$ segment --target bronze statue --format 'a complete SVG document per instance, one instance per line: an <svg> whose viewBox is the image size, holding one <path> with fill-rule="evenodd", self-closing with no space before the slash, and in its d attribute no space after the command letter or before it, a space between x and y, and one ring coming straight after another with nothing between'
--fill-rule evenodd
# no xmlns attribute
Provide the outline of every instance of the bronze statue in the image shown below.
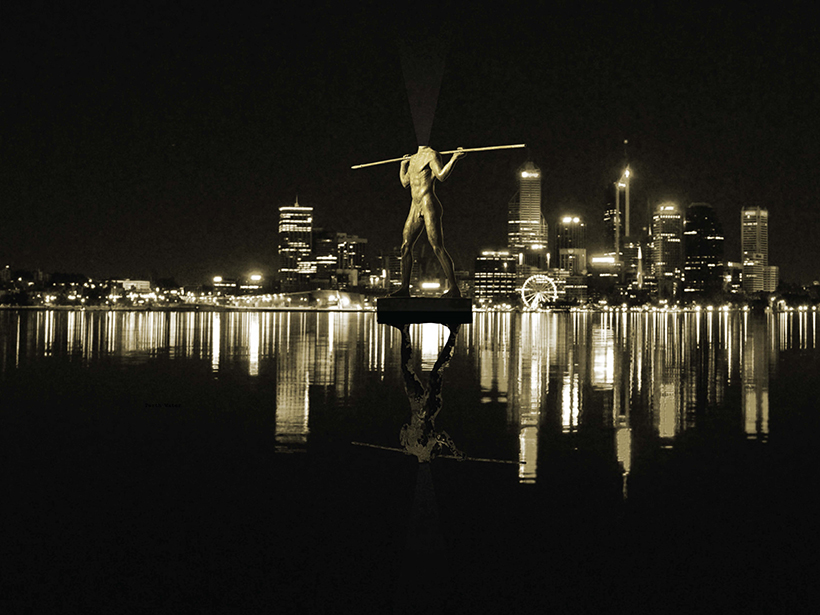
<svg viewBox="0 0 820 615"><path fill-rule="evenodd" d="M439 153L427 146L419 146L418 152L413 155L405 155L401 161L399 178L403 187L410 187L412 200L409 213L403 229L401 252L401 287L390 295L396 297L408 297L413 260L413 248L422 231L426 229L428 239L447 279L448 289L442 296L446 298L457 298L461 296L454 274L453 261L444 246L443 239L442 220L443 208L435 193L435 180L444 182L452 171L456 161L465 154L461 147L455 151L446 165L442 166Z"/></svg>

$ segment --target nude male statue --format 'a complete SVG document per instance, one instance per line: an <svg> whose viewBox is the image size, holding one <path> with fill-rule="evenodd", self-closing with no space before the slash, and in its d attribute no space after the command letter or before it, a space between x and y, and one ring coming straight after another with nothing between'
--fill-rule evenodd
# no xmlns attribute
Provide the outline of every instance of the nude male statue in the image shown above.
<svg viewBox="0 0 820 615"><path fill-rule="evenodd" d="M422 231L426 229L428 239L448 281L448 289L442 296L448 298L457 298L461 296L455 278L452 259L444 247L443 241L442 220L443 208L435 193L435 180L444 182L450 174L457 160L466 154L460 151L455 152L447 164L442 167L438 152L427 146L419 146L417 153L413 155L405 155L401 162L399 178L403 187L410 187L412 199L410 209L403 231L401 250L401 287L389 296L395 297L410 296L409 289L413 260L413 248Z"/></svg>

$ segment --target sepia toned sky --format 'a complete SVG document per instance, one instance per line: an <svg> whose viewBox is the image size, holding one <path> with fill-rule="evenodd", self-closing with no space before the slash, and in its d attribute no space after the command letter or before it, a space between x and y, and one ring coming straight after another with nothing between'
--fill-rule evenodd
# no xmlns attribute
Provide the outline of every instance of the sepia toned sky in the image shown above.
<svg viewBox="0 0 820 615"><path fill-rule="evenodd" d="M2 82L0 86L0 259L14 268L87 273L92 276L175 277L181 283L200 283L215 273L231 276L254 270L272 273L278 208L295 201L315 207L315 224L367 237L375 251L397 246L410 197L399 185L397 164L351 171L350 166L415 152L419 123L436 149L526 143L528 149L468 154L438 191L445 210L445 242L459 268L470 269L477 250L505 243L507 203L516 191L515 170L529 158L543 170L543 210L549 224L567 212L586 217L592 247L600 245L601 217L627 155L633 174L631 189L633 225L646 225L648 209L662 202L710 202L717 209L727 237L727 259L739 260L740 207L759 204L770 209L770 264L779 266L783 280L805 283L820 279L818 111L820 107L817 28L806 2L739 9L665 3L622 3L604 8L572 2L512 3L493 9L453 2L404 4L307 2L286 9L144 2L125 9L104 3L16 3L4 20ZM411 113L409 92L427 92ZM419 58L405 83L408 58ZM427 39L440 46L423 55ZM431 83L425 82L424 64L430 65Z"/></svg>

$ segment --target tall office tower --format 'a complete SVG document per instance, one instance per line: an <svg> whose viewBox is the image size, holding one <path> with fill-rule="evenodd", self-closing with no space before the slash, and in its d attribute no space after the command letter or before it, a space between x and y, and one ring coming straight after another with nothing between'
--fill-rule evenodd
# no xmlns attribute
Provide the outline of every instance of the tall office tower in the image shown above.
<svg viewBox="0 0 820 615"><path fill-rule="evenodd" d="M758 206L742 208L741 215L741 242L743 273L742 289L747 292L755 292L759 291L772 292L776 289L778 281L778 268L768 266L768 211Z"/></svg>
<svg viewBox="0 0 820 615"><path fill-rule="evenodd" d="M344 233L339 233L337 246L339 257L340 269L356 270L360 272L364 272L366 268L366 254L368 239Z"/></svg>
<svg viewBox="0 0 820 615"><path fill-rule="evenodd" d="M317 269L317 277L322 278L328 278L332 276L339 267L338 263L339 261L337 236L336 232L320 228L313 228L312 246L313 258L315 260Z"/></svg>
<svg viewBox="0 0 820 615"><path fill-rule="evenodd" d="M685 294L690 296L705 295L713 295L723 288L724 250L724 238L721 225L712 206L707 203L692 203L687 209L684 224L684 250L685 256L683 289Z"/></svg>
<svg viewBox="0 0 820 615"><path fill-rule="evenodd" d="M641 243L639 239L626 237L622 239L622 263L624 280L630 288L641 289L643 286L643 279L644 275L643 266L643 252Z"/></svg>
<svg viewBox="0 0 820 615"><path fill-rule="evenodd" d="M547 241L547 226L541 211L541 176L540 169L531 162L527 162L519 170L519 193L509 202L508 217L508 247L515 250L520 251L538 246L546 249Z"/></svg>
<svg viewBox="0 0 820 615"><path fill-rule="evenodd" d="M679 291L683 267L683 254L682 243L683 223L682 216L677 206L671 203L664 203L658 207L653 216L653 255L652 272L657 281L659 297L668 298L673 298L677 296Z"/></svg>
<svg viewBox="0 0 820 615"><path fill-rule="evenodd" d="M516 283L517 261L516 255L507 250L483 250L480 256L476 257L474 285L476 299L481 303L496 301L509 301L516 293Z"/></svg>
<svg viewBox="0 0 820 615"><path fill-rule="evenodd" d="M294 206L279 207L279 254L280 260L279 273L282 290L287 291L297 290L300 286L306 283L309 276L316 272L316 265L312 258L313 207L300 206L297 198Z"/></svg>
<svg viewBox="0 0 820 615"><path fill-rule="evenodd" d="M616 209L609 203L604 213L605 240L606 244L605 255L610 256L615 256L616 219ZM621 216L617 218L617 234L622 241L623 236L623 218Z"/></svg>
<svg viewBox="0 0 820 615"><path fill-rule="evenodd" d="M563 216L556 226L556 259L558 268L568 271L574 275L585 274L587 269L586 232L585 223L577 216Z"/></svg>

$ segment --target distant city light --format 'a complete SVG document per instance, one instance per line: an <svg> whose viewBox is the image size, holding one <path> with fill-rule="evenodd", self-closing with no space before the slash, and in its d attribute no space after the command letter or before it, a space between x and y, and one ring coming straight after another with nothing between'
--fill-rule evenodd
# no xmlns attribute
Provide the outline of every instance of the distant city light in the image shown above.
<svg viewBox="0 0 820 615"><path fill-rule="evenodd" d="M222 282L223 280L222 276L214 276L213 278L213 282L218 283Z"/></svg>
<svg viewBox="0 0 820 615"><path fill-rule="evenodd" d="M256 282L261 281L262 277L262 276L258 274L254 274L250 276L250 278L251 280Z"/></svg>
<svg viewBox="0 0 820 615"><path fill-rule="evenodd" d="M430 290L431 289L439 289L441 285L439 282L425 282L421 284L421 288L424 289Z"/></svg>
<svg viewBox="0 0 820 615"><path fill-rule="evenodd" d="M539 177L539 173L535 172L530 172L524 171L520 174L522 178L531 178L529 177L535 178Z"/></svg>

